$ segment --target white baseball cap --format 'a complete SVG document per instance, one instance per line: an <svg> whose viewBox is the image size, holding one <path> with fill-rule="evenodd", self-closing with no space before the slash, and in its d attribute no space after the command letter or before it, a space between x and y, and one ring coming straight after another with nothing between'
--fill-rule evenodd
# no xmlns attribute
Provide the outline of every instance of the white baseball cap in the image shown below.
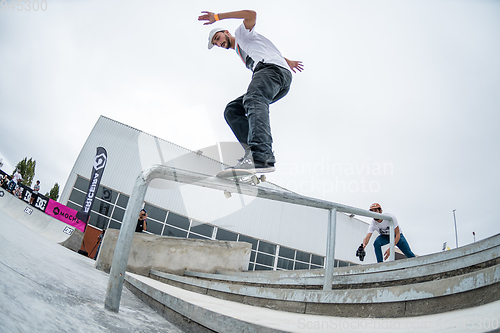
<svg viewBox="0 0 500 333"><path fill-rule="evenodd" d="M215 28L210 31L208 39L208 47L209 51L214 45L212 42L214 35L219 32L227 30L223 28Z"/></svg>

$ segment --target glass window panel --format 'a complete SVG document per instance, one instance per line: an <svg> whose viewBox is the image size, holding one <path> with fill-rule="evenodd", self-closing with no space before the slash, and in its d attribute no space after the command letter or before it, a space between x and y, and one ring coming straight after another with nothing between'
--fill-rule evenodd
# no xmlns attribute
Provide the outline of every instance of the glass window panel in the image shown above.
<svg viewBox="0 0 500 333"><path fill-rule="evenodd" d="M277 267L289 270L293 270L293 266L294 262L293 260L284 259L282 258L278 258L278 260Z"/></svg>
<svg viewBox="0 0 500 333"><path fill-rule="evenodd" d="M263 252L274 255L276 252L276 245L272 244L262 241L259 242L258 250L261 252Z"/></svg>
<svg viewBox="0 0 500 333"><path fill-rule="evenodd" d="M218 229L217 231L216 238L217 240L226 241L237 241L237 234L223 229Z"/></svg>
<svg viewBox="0 0 500 333"><path fill-rule="evenodd" d="M96 197L97 198L102 199L102 200L107 202L114 203L116 200L118 193L102 185L101 184L97 190ZM85 193L87 190L88 189L85 189Z"/></svg>
<svg viewBox="0 0 500 333"><path fill-rule="evenodd" d="M77 211L80 211L81 208L82 207L71 202L69 202L65 205L68 206L70 208L71 208Z"/></svg>
<svg viewBox="0 0 500 333"><path fill-rule="evenodd" d="M89 224L95 226L100 229L104 229L104 227L108 224L109 220L109 218L101 216L92 211L91 210L90 216L90 220Z"/></svg>
<svg viewBox="0 0 500 333"><path fill-rule="evenodd" d="M295 251L296 250L281 246L280 247L279 252L279 256L291 259L293 260L295 257Z"/></svg>
<svg viewBox="0 0 500 333"><path fill-rule="evenodd" d="M200 235L195 234L190 232L188 236L189 239L198 239L209 240L211 239Z"/></svg>
<svg viewBox="0 0 500 333"><path fill-rule="evenodd" d="M255 270L254 269L254 265L255 264L251 263L250 262L248 270L251 271Z"/></svg>
<svg viewBox="0 0 500 333"><path fill-rule="evenodd" d="M256 252L252 250L251 252L250 261L251 262L255 262L255 260Z"/></svg>
<svg viewBox="0 0 500 333"><path fill-rule="evenodd" d="M213 231L213 226L206 224L198 222L199 221L192 220L191 227L190 231L194 232L198 234L206 236L211 239Z"/></svg>
<svg viewBox="0 0 500 333"><path fill-rule="evenodd" d="M103 189L98 191L102 193L101 194L99 197L100 198L104 201L109 202L114 204L118 195L118 193L106 187L102 186L101 185L100 189L102 188Z"/></svg>
<svg viewBox="0 0 500 333"><path fill-rule="evenodd" d="M187 232L185 231L174 228L167 225L166 225L164 229L163 234L165 236L176 237L187 238Z"/></svg>
<svg viewBox="0 0 500 333"><path fill-rule="evenodd" d="M109 203L96 198L92 206L92 210L106 216L110 216L112 207Z"/></svg>
<svg viewBox="0 0 500 333"><path fill-rule="evenodd" d="M311 264L311 265L310 269L321 269L324 267L320 266L316 266Z"/></svg>
<svg viewBox="0 0 500 333"><path fill-rule="evenodd" d="M312 257L311 263L316 265L323 266L324 264L324 260L325 258L321 256L317 256L313 254Z"/></svg>
<svg viewBox="0 0 500 333"><path fill-rule="evenodd" d="M301 261L308 263L310 262L310 258L311 254L310 253L306 253L299 251L297 251L296 254L296 260Z"/></svg>
<svg viewBox="0 0 500 333"><path fill-rule="evenodd" d="M302 269L309 269L309 264L307 264L299 262L295 262L295 270Z"/></svg>
<svg viewBox="0 0 500 333"><path fill-rule="evenodd" d="M74 187L79 189L86 193L88 189L89 185L89 181L78 176L76 181Z"/></svg>
<svg viewBox="0 0 500 333"><path fill-rule="evenodd" d="M163 227L163 223L161 223L151 220L147 219L146 222L147 232L158 235L161 235Z"/></svg>
<svg viewBox="0 0 500 333"><path fill-rule="evenodd" d="M241 234L238 241L240 242L244 242L251 243L252 245L252 249L255 250L257 249L257 239L256 239L242 235Z"/></svg>
<svg viewBox="0 0 500 333"><path fill-rule="evenodd" d="M274 266L274 260L275 258L276 257L265 254L259 252L257 255L256 263L258 263L270 266Z"/></svg>
<svg viewBox="0 0 500 333"><path fill-rule="evenodd" d="M120 193L120 194L117 201L117 205L123 208L126 208L128 203L129 197L127 195Z"/></svg>
<svg viewBox="0 0 500 333"><path fill-rule="evenodd" d="M183 216L181 216L171 212L169 212L167 220L167 224L178 227L187 231L189 228L189 219Z"/></svg>
<svg viewBox="0 0 500 333"><path fill-rule="evenodd" d="M152 218L160 222L164 222L167 214L167 211L150 205L146 203L144 207L148 215L148 216L147 220ZM137 216L139 216L139 212L137 212Z"/></svg>
<svg viewBox="0 0 500 333"><path fill-rule="evenodd" d="M118 207L115 207L113 213L112 218L117 220L123 222L123 218L125 213L125 210Z"/></svg>
<svg viewBox="0 0 500 333"><path fill-rule="evenodd" d="M110 224L109 222L108 228L115 229L120 229L121 225L122 224L118 222L113 220L110 220Z"/></svg>
<svg viewBox="0 0 500 333"><path fill-rule="evenodd" d="M262 265L255 264L255 271L262 270L273 270L273 268L272 267L260 266Z"/></svg>
<svg viewBox="0 0 500 333"><path fill-rule="evenodd" d="M83 206L83 205L85 201L85 194L73 189L69 198L69 200L70 200L78 204Z"/></svg>
<svg viewBox="0 0 500 333"><path fill-rule="evenodd" d="M344 267L349 266L349 263L344 261L339 261L339 266L337 267Z"/></svg>

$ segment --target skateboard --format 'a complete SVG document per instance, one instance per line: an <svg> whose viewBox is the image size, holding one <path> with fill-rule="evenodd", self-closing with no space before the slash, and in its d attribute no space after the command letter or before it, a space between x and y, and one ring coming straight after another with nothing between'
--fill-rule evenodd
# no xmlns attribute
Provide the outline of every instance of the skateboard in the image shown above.
<svg viewBox="0 0 500 333"><path fill-rule="evenodd" d="M237 183L241 183L248 184L256 186L261 182L266 182L266 176L262 175L258 176L255 172L243 169L229 169L220 172L215 176L218 178L231 180ZM231 192L224 190L224 194L227 198L231 197Z"/></svg>

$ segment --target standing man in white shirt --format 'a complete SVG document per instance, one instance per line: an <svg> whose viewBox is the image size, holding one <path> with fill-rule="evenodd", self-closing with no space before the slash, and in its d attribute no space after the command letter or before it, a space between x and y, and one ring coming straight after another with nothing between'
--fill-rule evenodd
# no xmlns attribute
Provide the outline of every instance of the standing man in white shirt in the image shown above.
<svg viewBox="0 0 500 333"><path fill-rule="evenodd" d="M222 28L215 28L209 33L208 44L210 50L214 45L227 49L234 49L247 68L253 72L252 80L249 85L246 93L228 104L224 113L226 121L245 150L245 155L233 169L246 169L250 171L263 173L275 171L275 158L272 148L272 141L269 112L269 105L284 97L289 91L292 79L292 71L302 71L303 67L301 61L292 61L285 58L271 41L255 31L256 19L256 12L251 10L237 11L217 14L205 11L198 17L198 21L205 21L205 25L212 24L217 21L227 19L243 19L242 25L237 28L234 36Z"/></svg>
<svg viewBox="0 0 500 333"><path fill-rule="evenodd" d="M364 250L375 230L379 232L379 235L374 242L374 248L377 260L377 262L382 262L388 258L390 254L390 249L387 249L382 258L382 246L390 243L390 226L388 220L373 219L369 225L367 234L363 240L362 245ZM407 258L416 257L411 250L409 245L404 236L395 216L391 214L385 213L393 218L395 237L395 245L404 253ZM373 203L370 207L370 211L382 214L382 207L377 203Z"/></svg>

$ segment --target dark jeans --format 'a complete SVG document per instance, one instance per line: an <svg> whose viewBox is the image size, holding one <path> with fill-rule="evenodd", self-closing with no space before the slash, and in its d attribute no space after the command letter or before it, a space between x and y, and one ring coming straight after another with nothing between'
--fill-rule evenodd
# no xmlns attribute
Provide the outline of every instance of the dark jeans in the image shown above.
<svg viewBox="0 0 500 333"><path fill-rule="evenodd" d="M377 262L383 262L383 258L382 251L381 247L385 245L390 243L390 240L389 235L379 235L376 239L373 245L374 245L375 252L377 260ZM401 232L400 234L400 238L396 246L404 253L407 258L411 258L415 256L411 250L409 245L404 236Z"/></svg>
<svg viewBox="0 0 500 333"><path fill-rule="evenodd" d="M8 184L8 188L6 189L10 192L13 192L16 186L16 183L15 182L11 180Z"/></svg>
<svg viewBox="0 0 500 333"><path fill-rule="evenodd" d="M274 163L274 156L272 150L272 139L270 126L269 105L277 101L286 95L289 91L292 79L292 75L290 71L274 64L266 64L261 62L256 65L253 76L246 93L228 104L224 112L224 117L238 140L243 146L251 149L254 160Z"/></svg>

